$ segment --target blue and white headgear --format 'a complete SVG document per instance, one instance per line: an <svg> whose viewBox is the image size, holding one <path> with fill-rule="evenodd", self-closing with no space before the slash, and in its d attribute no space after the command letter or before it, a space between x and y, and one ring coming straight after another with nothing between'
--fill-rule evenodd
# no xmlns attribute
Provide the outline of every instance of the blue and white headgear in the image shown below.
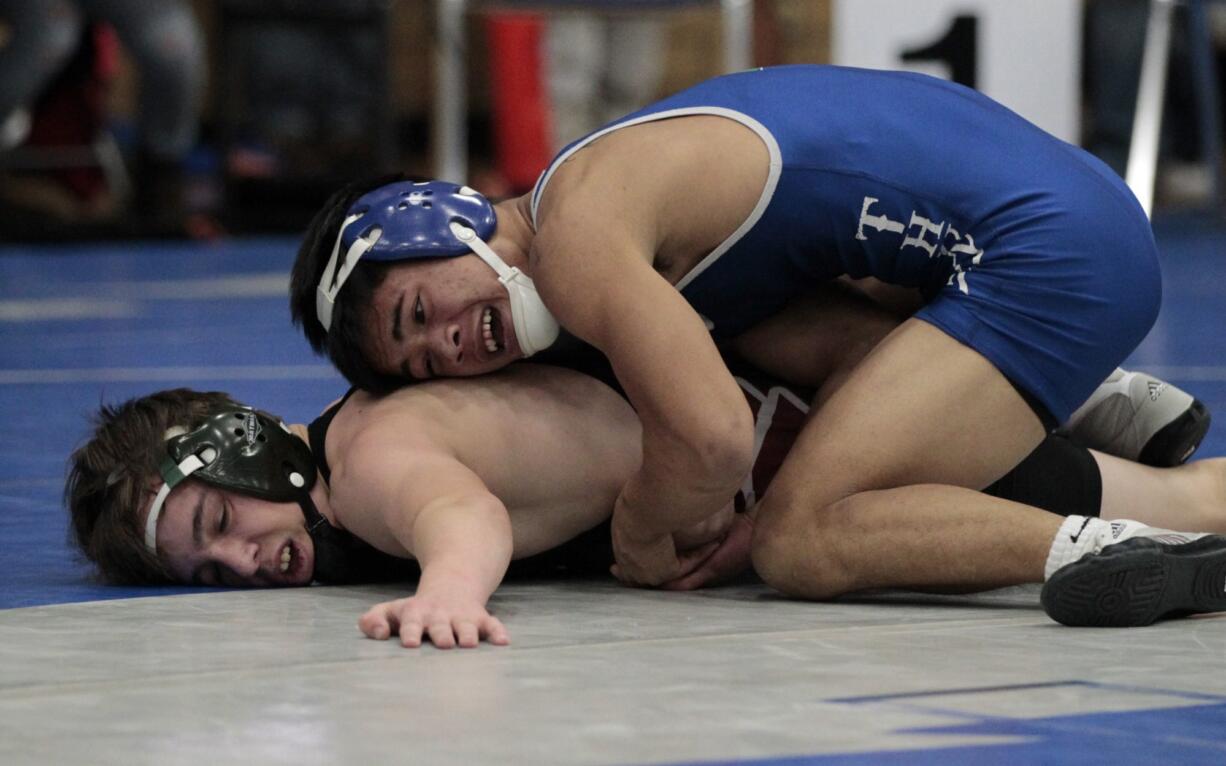
<svg viewBox="0 0 1226 766"><path fill-rule="evenodd" d="M494 207L485 197L469 187L441 181L418 182L400 181L383 186L362 196L349 209L317 288L316 305L318 319L326 330L330 328L336 296L361 258L389 261L450 257L474 253L495 271L509 295L512 322L519 347L526 357L551 346L558 334L558 324L541 300L531 279L517 268L508 266L485 242L497 229Z"/></svg>

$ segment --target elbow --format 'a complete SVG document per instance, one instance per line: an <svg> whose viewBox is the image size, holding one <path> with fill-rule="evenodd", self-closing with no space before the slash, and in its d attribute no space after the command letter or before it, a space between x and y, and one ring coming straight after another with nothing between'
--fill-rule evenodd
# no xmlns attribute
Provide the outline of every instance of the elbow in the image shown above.
<svg viewBox="0 0 1226 766"><path fill-rule="evenodd" d="M752 467L754 456L754 418L744 397L736 388L737 400L710 401L706 407L689 409L682 417L667 421L643 418L642 469L655 481L664 484L682 483L697 491L722 494L740 486Z"/></svg>
<svg viewBox="0 0 1226 766"><path fill-rule="evenodd" d="M508 561L511 557L513 546L513 528L508 510L500 499L492 495L488 495L483 500L480 511L485 521L484 526L490 536L491 542L495 543L501 553L504 553Z"/></svg>
<svg viewBox="0 0 1226 766"><path fill-rule="evenodd" d="M729 416L708 423L696 450L696 461L703 476L724 478L729 486L740 486L744 477L752 469L754 445L754 425L752 416L743 398L735 410L725 410Z"/></svg>

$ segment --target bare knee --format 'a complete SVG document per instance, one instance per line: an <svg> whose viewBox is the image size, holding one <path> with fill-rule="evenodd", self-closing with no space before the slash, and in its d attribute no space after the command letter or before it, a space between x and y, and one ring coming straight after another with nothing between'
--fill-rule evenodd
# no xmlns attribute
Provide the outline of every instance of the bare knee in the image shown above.
<svg viewBox="0 0 1226 766"><path fill-rule="evenodd" d="M791 501L773 499L768 496L760 504L751 543L751 556L754 569L764 582L790 596L814 600L830 599L853 590L851 573L841 558L837 543L837 533L826 520L837 505L819 509L805 508Z"/></svg>

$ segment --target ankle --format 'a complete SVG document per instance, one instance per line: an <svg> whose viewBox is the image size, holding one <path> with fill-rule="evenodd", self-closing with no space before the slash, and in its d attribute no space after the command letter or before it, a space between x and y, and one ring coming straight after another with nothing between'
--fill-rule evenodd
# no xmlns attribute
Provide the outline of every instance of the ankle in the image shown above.
<svg viewBox="0 0 1226 766"><path fill-rule="evenodd" d="M1184 509L1177 515L1173 514L1169 527L1220 534L1226 533L1226 457L1196 461L1169 469L1160 469L1174 480L1170 482L1171 509Z"/></svg>
<svg viewBox="0 0 1226 766"><path fill-rule="evenodd" d="M1203 531L1226 534L1226 458L1212 458L1198 461L1187 466L1202 472L1206 488L1205 493L1204 518L1205 522Z"/></svg>

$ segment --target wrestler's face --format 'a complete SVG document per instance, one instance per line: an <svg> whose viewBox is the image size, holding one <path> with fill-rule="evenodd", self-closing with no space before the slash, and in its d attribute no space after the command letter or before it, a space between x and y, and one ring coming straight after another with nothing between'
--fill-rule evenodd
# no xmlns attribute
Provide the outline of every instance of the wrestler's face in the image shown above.
<svg viewBox="0 0 1226 766"><path fill-rule="evenodd" d="M493 270L473 254L447 258L427 259L393 265L373 296L373 305L365 320L370 361L379 373L413 379L481 375L498 369L523 356L513 329L508 294Z"/></svg>
<svg viewBox="0 0 1226 766"><path fill-rule="evenodd" d="M157 544L159 557L167 563L174 577L183 583L249 587L297 586L310 584L313 576L314 548L306 529L302 512L296 503L275 503L220 489L189 478L170 491L157 524Z"/></svg>

